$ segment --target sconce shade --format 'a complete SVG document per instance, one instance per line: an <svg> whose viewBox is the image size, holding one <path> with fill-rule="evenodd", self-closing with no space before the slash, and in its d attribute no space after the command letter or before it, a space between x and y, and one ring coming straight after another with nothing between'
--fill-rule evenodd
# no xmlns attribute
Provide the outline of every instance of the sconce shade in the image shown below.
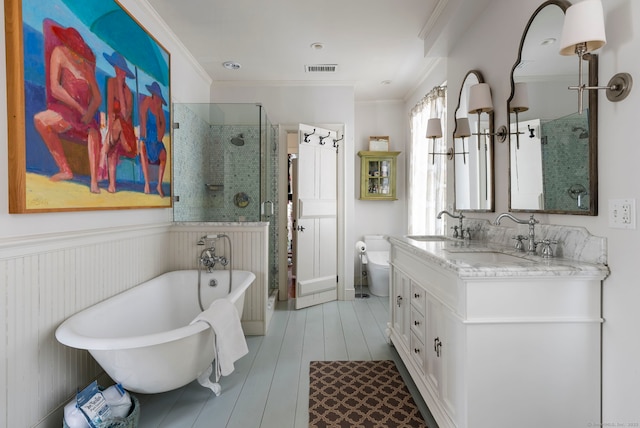
<svg viewBox="0 0 640 428"><path fill-rule="evenodd" d="M606 45L603 8L600 0L584 0L570 6L566 11L561 37L560 50L560 55L572 55L576 54L576 46L585 43L586 47L585 54Z"/></svg>
<svg viewBox="0 0 640 428"><path fill-rule="evenodd" d="M465 117L463 118L456 118L456 129L454 134L454 138L462 138L469 137L471 136L469 120Z"/></svg>
<svg viewBox="0 0 640 428"><path fill-rule="evenodd" d="M428 120L427 126L426 137L429 138L438 138L442 137L442 130L441 123L439 118L432 118Z"/></svg>
<svg viewBox="0 0 640 428"><path fill-rule="evenodd" d="M523 112L529 110L528 91L527 84L524 82L519 82L514 84L514 95L510 103L510 112Z"/></svg>
<svg viewBox="0 0 640 428"><path fill-rule="evenodd" d="M470 87L470 91L468 107L468 112L471 114L493 111L493 107L492 102L490 88L487 83L480 83L474 85Z"/></svg>

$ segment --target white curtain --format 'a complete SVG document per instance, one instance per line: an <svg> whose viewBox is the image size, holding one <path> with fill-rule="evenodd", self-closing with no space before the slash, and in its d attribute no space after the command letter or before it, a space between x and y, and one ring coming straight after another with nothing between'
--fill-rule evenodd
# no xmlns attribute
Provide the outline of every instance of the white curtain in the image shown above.
<svg viewBox="0 0 640 428"><path fill-rule="evenodd" d="M411 110L410 115L411 140L409 154L409 178L408 187L409 205L408 214L409 234L418 235L444 234L444 221L436 219L437 212L446 209L446 196L447 156L438 154L433 157L432 153L446 153L447 120L446 116L447 94L446 86L440 86L433 89ZM427 123L429 118L440 118L443 138L426 138Z"/></svg>

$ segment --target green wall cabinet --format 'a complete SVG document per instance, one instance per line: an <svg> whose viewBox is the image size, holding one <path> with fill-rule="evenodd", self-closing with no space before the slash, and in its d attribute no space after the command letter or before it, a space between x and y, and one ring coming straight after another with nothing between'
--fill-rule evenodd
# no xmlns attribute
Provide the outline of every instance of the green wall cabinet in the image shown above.
<svg viewBox="0 0 640 428"><path fill-rule="evenodd" d="M396 193L396 175L397 156L402 152L380 151L359 151L358 154L361 160L360 200L397 200Z"/></svg>

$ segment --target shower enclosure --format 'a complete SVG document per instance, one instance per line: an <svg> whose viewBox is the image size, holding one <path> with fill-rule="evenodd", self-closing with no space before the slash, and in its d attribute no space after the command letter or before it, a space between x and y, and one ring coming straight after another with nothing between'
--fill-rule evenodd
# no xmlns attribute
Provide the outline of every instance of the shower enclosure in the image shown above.
<svg viewBox="0 0 640 428"><path fill-rule="evenodd" d="M178 198L174 203L174 222L269 222L269 284L270 292L278 287L278 232L277 228L278 208L278 149L276 128L269 121L263 107L258 104L173 104L173 177L174 185L173 194Z"/></svg>

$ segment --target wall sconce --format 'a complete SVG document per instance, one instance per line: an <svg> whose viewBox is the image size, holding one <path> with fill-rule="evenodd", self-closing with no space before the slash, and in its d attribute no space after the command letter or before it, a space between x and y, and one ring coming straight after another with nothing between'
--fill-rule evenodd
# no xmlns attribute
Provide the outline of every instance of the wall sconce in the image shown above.
<svg viewBox="0 0 640 428"><path fill-rule="evenodd" d="M520 112L524 112L529 109L528 92L528 88L526 82L519 82L514 84L514 95L510 102L509 107L511 113L515 113L515 117L516 129L515 133L509 133L516 135L516 147L519 151L519 135L523 133L519 131L519 119L518 115Z"/></svg>
<svg viewBox="0 0 640 428"><path fill-rule="evenodd" d="M465 138L470 137L471 135L469 122L468 118L464 117L465 118L456 118L456 128L454 132L454 138L462 138L462 152L453 154L463 154L463 161L466 165L466 155L470 153L465 149Z"/></svg>
<svg viewBox="0 0 640 428"><path fill-rule="evenodd" d="M477 83L479 84L471 85L469 93L468 114L478 114L477 127L477 133L471 134L478 136L477 144L480 151L480 136L485 136L490 135L481 133L480 117L482 113L489 113L493 111L493 107L489 85L486 83Z"/></svg>
<svg viewBox="0 0 640 428"><path fill-rule="evenodd" d="M582 82L582 63L584 55L605 45L606 41L603 8L600 0L583 0L567 8L562 31L560 50L561 55L570 55L577 54L579 61L579 82L577 86L571 86L567 89L578 91L578 103L579 115L583 109L583 90L592 90L605 89L608 100L614 102L623 100L630 92L632 85L632 76L628 73L619 73L613 76L606 86L588 86Z"/></svg>
<svg viewBox="0 0 640 428"><path fill-rule="evenodd" d="M432 156L432 164L435 164L435 155L447 155L452 160L453 154L451 149L446 153L435 153L435 140L442 137L442 131L441 122L439 118L432 118L428 120L427 125L426 138L431 138L433 142L432 143L432 152L430 153Z"/></svg>

